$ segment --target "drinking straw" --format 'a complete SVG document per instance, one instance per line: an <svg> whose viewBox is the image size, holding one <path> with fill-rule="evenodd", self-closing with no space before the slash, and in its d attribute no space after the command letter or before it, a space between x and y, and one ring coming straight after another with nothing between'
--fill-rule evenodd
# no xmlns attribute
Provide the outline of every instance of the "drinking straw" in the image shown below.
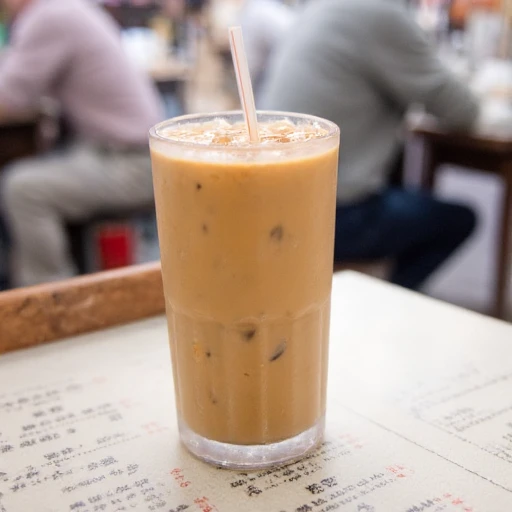
<svg viewBox="0 0 512 512"><path fill-rule="evenodd" d="M249 138L252 143L259 143L260 141L256 111L253 91L248 64L243 41L242 30L240 26L229 27L229 35L232 58L236 75L239 94L243 112L249 135Z"/></svg>

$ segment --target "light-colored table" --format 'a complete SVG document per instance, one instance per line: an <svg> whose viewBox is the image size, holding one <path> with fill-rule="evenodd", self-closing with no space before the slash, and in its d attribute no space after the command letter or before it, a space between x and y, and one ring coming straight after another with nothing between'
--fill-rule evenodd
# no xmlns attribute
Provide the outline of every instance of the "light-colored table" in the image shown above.
<svg viewBox="0 0 512 512"><path fill-rule="evenodd" d="M179 445L176 427L165 318L156 318L68 340L0 356L0 512L188 511L193 512L326 512L334 510L353 512L508 512L512 510L512 325L450 306L349 271L334 277L327 431L325 443L307 459L282 468L254 473L239 473L213 468L194 459Z"/></svg>

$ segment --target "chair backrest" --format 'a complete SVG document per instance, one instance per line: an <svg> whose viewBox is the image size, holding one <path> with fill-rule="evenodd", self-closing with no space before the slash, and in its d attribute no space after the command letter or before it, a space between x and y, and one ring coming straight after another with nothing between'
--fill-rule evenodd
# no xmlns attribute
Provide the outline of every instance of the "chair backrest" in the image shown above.
<svg viewBox="0 0 512 512"><path fill-rule="evenodd" d="M160 263L153 263L98 273L62 281L0 293L0 354L22 348L142 319L164 313L165 308Z"/></svg>

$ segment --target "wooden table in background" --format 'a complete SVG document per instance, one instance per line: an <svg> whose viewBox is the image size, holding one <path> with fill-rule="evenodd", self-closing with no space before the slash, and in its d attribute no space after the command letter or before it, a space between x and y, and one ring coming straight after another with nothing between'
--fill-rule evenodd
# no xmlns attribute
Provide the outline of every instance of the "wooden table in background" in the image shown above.
<svg viewBox="0 0 512 512"><path fill-rule="evenodd" d="M511 219L512 209L512 136L503 138L476 134L456 134L443 131L433 120L425 119L415 124L410 131L424 142L425 153L424 168L422 178L423 186L430 190L434 188L438 170L442 164L450 164L470 168L497 175L502 179L504 187L504 200L500 206L499 223L499 235L497 239L496 252L495 290L492 308L492 313L499 318L504 318L506 314L508 293L510 277L510 267L512 263L511 233L512 227Z"/></svg>
<svg viewBox="0 0 512 512"><path fill-rule="evenodd" d="M509 512L512 508L512 446L510 441L512 418L512 326L352 272L336 275L333 284L326 437L320 448L301 461L259 472L225 471L195 460L179 445L165 317L159 316L55 343L0 355L0 510L8 512L118 510L212 512L327 512L375 512L441 510L448 512ZM164 305L158 264L0 294L0 351L26 346L26 342L47 341L56 336L138 319L163 311ZM227 403L237 388L227 386L217 399Z"/></svg>
<svg viewBox="0 0 512 512"><path fill-rule="evenodd" d="M40 135L40 128L41 116L37 114L30 114L16 118L0 120L0 169L7 164L15 160L33 155L37 153L40 147L41 140Z"/></svg>

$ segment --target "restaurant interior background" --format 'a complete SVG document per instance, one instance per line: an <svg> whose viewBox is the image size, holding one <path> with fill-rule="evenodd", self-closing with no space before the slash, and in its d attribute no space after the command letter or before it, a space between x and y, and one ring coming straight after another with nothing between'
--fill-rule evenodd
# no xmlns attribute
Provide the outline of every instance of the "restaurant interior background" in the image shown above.
<svg viewBox="0 0 512 512"><path fill-rule="evenodd" d="M245 0L217 0L127 1L98 1L119 23L126 50L135 63L148 71L164 98L167 117L186 112L211 112L236 108L239 104L230 60L227 27L238 23ZM510 65L509 6L507 2L458 0L409 1L412 14L438 48L441 56L454 71L475 81L491 101L489 108L489 133L500 140L512 139L512 69ZM482 312L488 311L496 292L496 254L503 248L500 227L505 190L505 177L487 170L483 161L480 169L443 165L434 190L439 196L460 199L473 206L480 219L476 235L428 284L427 293L435 297ZM84 273L158 259L158 247L154 211L150 209L94 218L80 225L69 227L75 258ZM49 150L65 133L65 125L59 117L58 106L49 101L41 106L41 111L0 124L0 166L24 156ZM404 173L407 186L420 186L423 162L423 138L410 128ZM8 279L9 262L6 247L0 247L0 265L4 287ZM4 47L8 47L8 27L4 20L0 27L0 41ZM382 272L378 262L362 269L371 273ZM508 318L512 320L512 293L509 292ZM301 1L287 3L291 9L301 9ZM412 112L410 123L414 126L415 116Z"/></svg>

